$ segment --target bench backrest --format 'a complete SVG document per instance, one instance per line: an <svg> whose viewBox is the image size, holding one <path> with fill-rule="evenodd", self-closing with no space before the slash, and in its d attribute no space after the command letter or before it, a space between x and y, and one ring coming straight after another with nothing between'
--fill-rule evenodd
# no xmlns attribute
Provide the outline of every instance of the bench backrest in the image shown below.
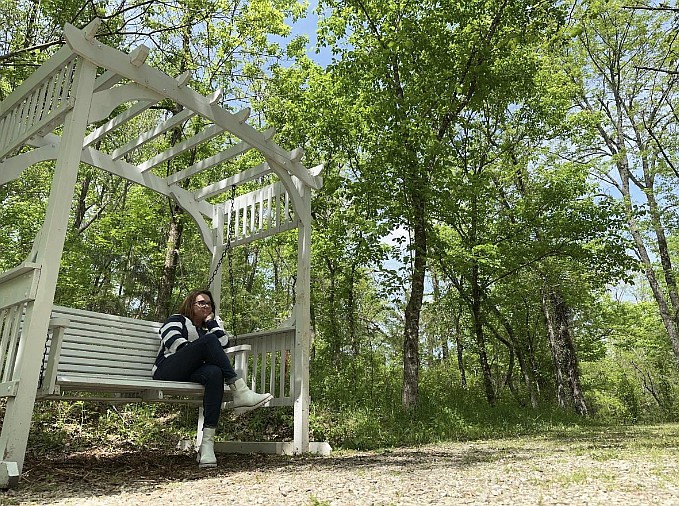
<svg viewBox="0 0 679 506"><path fill-rule="evenodd" d="M146 379L151 378L151 368L159 350L160 342L158 334L160 323L57 306L53 306L52 317L69 319L69 323L65 330L57 370L59 374L78 373L89 373L99 375L110 375Z"/></svg>

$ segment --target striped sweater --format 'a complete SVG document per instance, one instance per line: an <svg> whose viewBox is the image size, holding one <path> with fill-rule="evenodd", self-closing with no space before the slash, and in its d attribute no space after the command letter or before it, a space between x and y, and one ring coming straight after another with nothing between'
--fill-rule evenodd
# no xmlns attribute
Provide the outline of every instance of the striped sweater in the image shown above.
<svg viewBox="0 0 679 506"><path fill-rule="evenodd" d="M152 375L156 371L158 367L165 359L173 354L183 346L198 339L203 335L212 334L216 335L223 348L228 348L229 336L223 328L221 319L217 318L205 322L205 330L196 328L190 319L180 314L172 314L159 330L160 344L160 349L152 369Z"/></svg>

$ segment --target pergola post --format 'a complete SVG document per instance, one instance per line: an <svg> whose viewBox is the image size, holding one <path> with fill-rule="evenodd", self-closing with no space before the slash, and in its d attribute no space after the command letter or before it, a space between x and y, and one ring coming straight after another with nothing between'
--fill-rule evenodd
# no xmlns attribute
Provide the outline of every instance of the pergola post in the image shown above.
<svg viewBox="0 0 679 506"><path fill-rule="evenodd" d="M309 452L309 407L310 403L309 384L309 367L311 335L310 306L310 267L311 245L311 199L310 190L300 180L295 180L296 189L302 198L302 209L296 209L299 217L298 233L297 276L295 287L295 304L294 308L295 322L295 352L294 369L295 385L293 447L293 452L297 454Z"/></svg>
<svg viewBox="0 0 679 506"><path fill-rule="evenodd" d="M74 102L73 108L64 116L64 129L58 152L45 220L37 239L38 243L34 250L35 273L38 277L34 300L27 303L22 334L17 352L12 378L16 385L15 395L9 396L0 436L0 488L14 485L22 470L48 329L58 275L82 150L83 138L87 124L96 74L96 66L80 58L75 69L73 87L70 94Z"/></svg>
<svg viewBox="0 0 679 506"><path fill-rule="evenodd" d="M213 243L209 248L212 254L212 258L209 271L208 276L214 276L209 287L208 287L212 294L216 307L216 314L219 314L221 306L221 296L222 264L220 263L224 246L224 211L222 206L216 206L214 216L212 223L213 231ZM235 328L230 330L235 333Z"/></svg>

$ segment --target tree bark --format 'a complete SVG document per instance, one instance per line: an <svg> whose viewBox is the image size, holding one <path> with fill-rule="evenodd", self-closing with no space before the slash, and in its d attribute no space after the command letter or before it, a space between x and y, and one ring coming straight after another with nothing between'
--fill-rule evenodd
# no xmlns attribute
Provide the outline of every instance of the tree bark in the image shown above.
<svg viewBox="0 0 679 506"><path fill-rule="evenodd" d="M183 223L181 219L181 209L173 210L172 217L168 227L166 251L166 255L159 287L157 309L157 319L161 321L165 320L173 312L172 303L172 294L176 280L176 274L179 256L178 254L181 243L183 228ZM177 206L172 204L173 208Z"/></svg>
<svg viewBox="0 0 679 506"><path fill-rule="evenodd" d="M463 389L467 389L466 371L465 369L463 356L464 348L464 344L462 341L460 321L460 313L458 313L455 318L455 329L456 350L458 369L460 373L460 385Z"/></svg>
<svg viewBox="0 0 679 506"><path fill-rule="evenodd" d="M413 218L413 267L411 289L405 312L405 322L403 348L403 361L404 377L402 395L402 404L405 409L411 409L418 403L419 387L419 326L422 303L424 295L424 286L427 257L427 241L425 203L424 198L417 190L413 188Z"/></svg>
<svg viewBox="0 0 679 506"><path fill-rule="evenodd" d="M492 372L488 361L484 331L484 327L482 306L482 290L479 281L479 269L477 264L472 267L471 283L472 305L472 313L473 325L482 373L485 393L488 403L491 405L495 404L496 396L492 379Z"/></svg>
<svg viewBox="0 0 679 506"><path fill-rule="evenodd" d="M586 416L588 411L581 385L578 360L571 332L571 310L556 287L546 288L542 298L542 304L554 365L557 394L557 401L560 407L573 408L578 414Z"/></svg>
<svg viewBox="0 0 679 506"><path fill-rule="evenodd" d="M531 406L535 409L538 407L538 399L529 370L526 360L524 356L524 352L518 340L514 331L514 328L506 317L500 311L494 304L490 305L491 309L498 319L507 333L510 342L519 364L520 371L530 399Z"/></svg>

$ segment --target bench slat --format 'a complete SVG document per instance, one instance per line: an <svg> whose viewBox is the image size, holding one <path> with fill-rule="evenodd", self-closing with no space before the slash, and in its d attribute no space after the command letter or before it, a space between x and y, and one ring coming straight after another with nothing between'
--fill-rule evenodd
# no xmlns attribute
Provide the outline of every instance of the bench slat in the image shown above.
<svg viewBox="0 0 679 506"><path fill-rule="evenodd" d="M69 357L60 361L59 373L84 372L96 374L108 374L139 377L151 379L151 369L148 365L143 363L115 362L94 359L90 360L84 358L80 359Z"/></svg>
<svg viewBox="0 0 679 506"><path fill-rule="evenodd" d="M162 391L163 394L202 398L204 387L198 383L154 380L150 379L136 379L115 375L97 375L72 373L73 374L61 374L57 377L61 391L77 391L91 387L94 380L98 386L97 392L126 393L133 393L147 391ZM223 399L227 401L232 399L232 392L226 388Z"/></svg>
<svg viewBox="0 0 679 506"><path fill-rule="evenodd" d="M140 361L144 360L152 364L157 354L158 350L157 345L154 349L148 348L117 348L109 346L99 346L88 343L79 343L65 342L63 348L62 355L74 355L78 356L84 353L97 353L108 354L113 353L124 356L134 356L138 357Z"/></svg>
<svg viewBox="0 0 679 506"><path fill-rule="evenodd" d="M67 333L80 336L87 336L95 339L106 340L119 340L125 342L134 342L138 341L159 343L159 335L157 329L149 327L150 328L133 331L121 329L114 329L103 326L86 325L82 325L72 321L68 328Z"/></svg>
<svg viewBox="0 0 679 506"><path fill-rule="evenodd" d="M88 321L93 322L106 321L108 326L115 327L128 328L125 326L133 327L137 326L144 327L155 326L159 327L162 325L158 322L153 322L146 320L142 320L128 317L98 313L91 311L69 308L61 306L54 306L52 313L55 316L62 316L77 321Z"/></svg>
<svg viewBox="0 0 679 506"><path fill-rule="evenodd" d="M96 347L85 345L75 345L67 342L68 346L62 347L61 360L65 357L88 357L111 361L111 353L115 353L117 358L123 358L128 361L143 363L152 365L156 355L156 352L143 354L139 350L129 349L122 350L120 349ZM149 370L152 368L149 365Z"/></svg>

